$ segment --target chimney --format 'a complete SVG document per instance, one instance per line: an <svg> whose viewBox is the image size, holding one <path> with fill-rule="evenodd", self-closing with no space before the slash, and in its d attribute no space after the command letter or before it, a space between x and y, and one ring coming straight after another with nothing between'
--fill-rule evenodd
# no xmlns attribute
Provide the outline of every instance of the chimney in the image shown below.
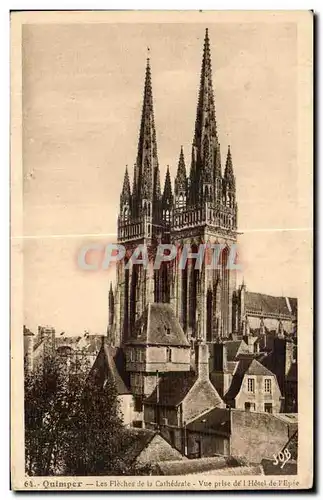
<svg viewBox="0 0 323 500"><path fill-rule="evenodd" d="M209 380L209 349L207 344L199 342L197 342L195 347L195 351L196 371L197 375L200 380Z"/></svg>
<svg viewBox="0 0 323 500"><path fill-rule="evenodd" d="M279 338L274 338L273 351L275 372L279 384L283 394L284 394L285 385L286 377L289 371L293 361L293 342L284 338Z"/></svg>
<svg viewBox="0 0 323 500"><path fill-rule="evenodd" d="M33 362L34 340L34 334L24 325L23 331L24 337L24 353L25 369L28 374L30 374L33 370Z"/></svg>
<svg viewBox="0 0 323 500"><path fill-rule="evenodd" d="M225 372L227 369L227 348L225 343L215 343L217 344L213 344L214 362L213 367L214 371L221 372Z"/></svg>

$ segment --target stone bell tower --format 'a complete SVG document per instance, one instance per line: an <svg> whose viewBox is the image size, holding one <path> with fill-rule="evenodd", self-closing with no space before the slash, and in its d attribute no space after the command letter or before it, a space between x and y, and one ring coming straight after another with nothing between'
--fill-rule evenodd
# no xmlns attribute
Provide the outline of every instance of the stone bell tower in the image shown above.
<svg viewBox="0 0 323 500"><path fill-rule="evenodd" d="M206 29L194 136L192 147L190 173L187 178L183 150L181 150L175 182L175 193L171 233L171 242L182 248L188 243L194 252L197 252L200 244L222 244L223 248L220 257L219 269L207 269L205 259L201 268L196 270L194 258L188 261L185 269L175 269L174 274L175 281L171 301L184 330L193 338L199 336L202 340L211 342L228 336L233 330L232 305L233 293L236 287L236 272L227 268L230 252L237 239L237 209L235 180L231 150L229 146L226 158L224 172L222 172L220 146L218 138L213 87L209 34ZM199 328L197 333L197 317L199 322Z"/></svg>

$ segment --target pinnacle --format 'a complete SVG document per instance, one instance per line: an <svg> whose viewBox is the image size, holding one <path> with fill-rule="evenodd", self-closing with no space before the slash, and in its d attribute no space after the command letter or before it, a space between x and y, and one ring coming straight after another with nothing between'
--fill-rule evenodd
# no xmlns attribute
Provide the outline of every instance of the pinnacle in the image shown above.
<svg viewBox="0 0 323 500"><path fill-rule="evenodd" d="M165 181L163 196L164 200L171 200L172 198L172 192L171 179L170 175L169 166L167 166Z"/></svg>
<svg viewBox="0 0 323 500"><path fill-rule="evenodd" d="M122 197L127 198L129 198L131 194L130 183L128 170L128 166L126 165L124 177L122 192Z"/></svg>
<svg viewBox="0 0 323 500"><path fill-rule="evenodd" d="M175 180L175 190L177 191L184 188L186 191L186 186L187 180L186 173L185 160L184 155L183 146L181 146L180 154L178 164L177 172Z"/></svg>
<svg viewBox="0 0 323 500"><path fill-rule="evenodd" d="M226 178L234 178L233 167L231 151L230 144L228 147L228 151L227 156L225 170L225 174L224 174Z"/></svg>

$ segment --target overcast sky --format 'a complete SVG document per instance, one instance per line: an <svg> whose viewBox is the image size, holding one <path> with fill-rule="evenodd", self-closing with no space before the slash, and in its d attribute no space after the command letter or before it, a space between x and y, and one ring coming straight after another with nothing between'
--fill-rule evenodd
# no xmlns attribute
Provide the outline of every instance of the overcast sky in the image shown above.
<svg viewBox="0 0 323 500"><path fill-rule="evenodd" d="M94 24L28 25L23 28L23 96L24 238L24 255L25 323L33 329L39 324L50 324L71 334L82 333L85 328L98 333L105 333L108 316L108 296L109 280L114 278L114 271L87 272L77 269L76 256L81 246L92 241L108 242L114 240L118 205L125 165L128 164L131 176L136 155L147 51L150 46L155 118L160 168L163 179L167 165L175 176L181 144L183 146L188 170L195 119L205 26L209 28L218 130L223 159L227 146L231 145L237 188L239 229L244 233L238 240L242 271L237 278L240 283L243 274L249 290L271 294L297 296L299 288L298 272L306 254L308 221L304 208L305 203L299 183L297 159L297 33L295 24L270 23L222 24Z"/></svg>

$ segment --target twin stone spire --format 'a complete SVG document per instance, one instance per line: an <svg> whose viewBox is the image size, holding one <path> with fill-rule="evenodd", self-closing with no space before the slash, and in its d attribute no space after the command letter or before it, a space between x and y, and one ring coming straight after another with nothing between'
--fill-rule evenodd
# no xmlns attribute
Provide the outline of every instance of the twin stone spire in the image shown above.
<svg viewBox="0 0 323 500"><path fill-rule="evenodd" d="M206 28L203 52L202 65L194 135L192 147L190 173L187 177L183 147L180 150L177 172L174 184L174 195L168 166L163 191L161 192L160 172L159 168L153 103L152 82L150 60L147 59L141 120L136 163L134 167L133 183L131 190L128 168L126 167L120 201L120 214L121 224L131 221L138 221L144 215L151 218L153 227L163 226L165 221L165 213L169 222L172 209L200 208L207 203L218 207L222 205L231 208L236 215L237 208L235 197L235 179L231 151L229 145L223 176L222 174L220 145L218 140L213 85L209 34Z"/></svg>

